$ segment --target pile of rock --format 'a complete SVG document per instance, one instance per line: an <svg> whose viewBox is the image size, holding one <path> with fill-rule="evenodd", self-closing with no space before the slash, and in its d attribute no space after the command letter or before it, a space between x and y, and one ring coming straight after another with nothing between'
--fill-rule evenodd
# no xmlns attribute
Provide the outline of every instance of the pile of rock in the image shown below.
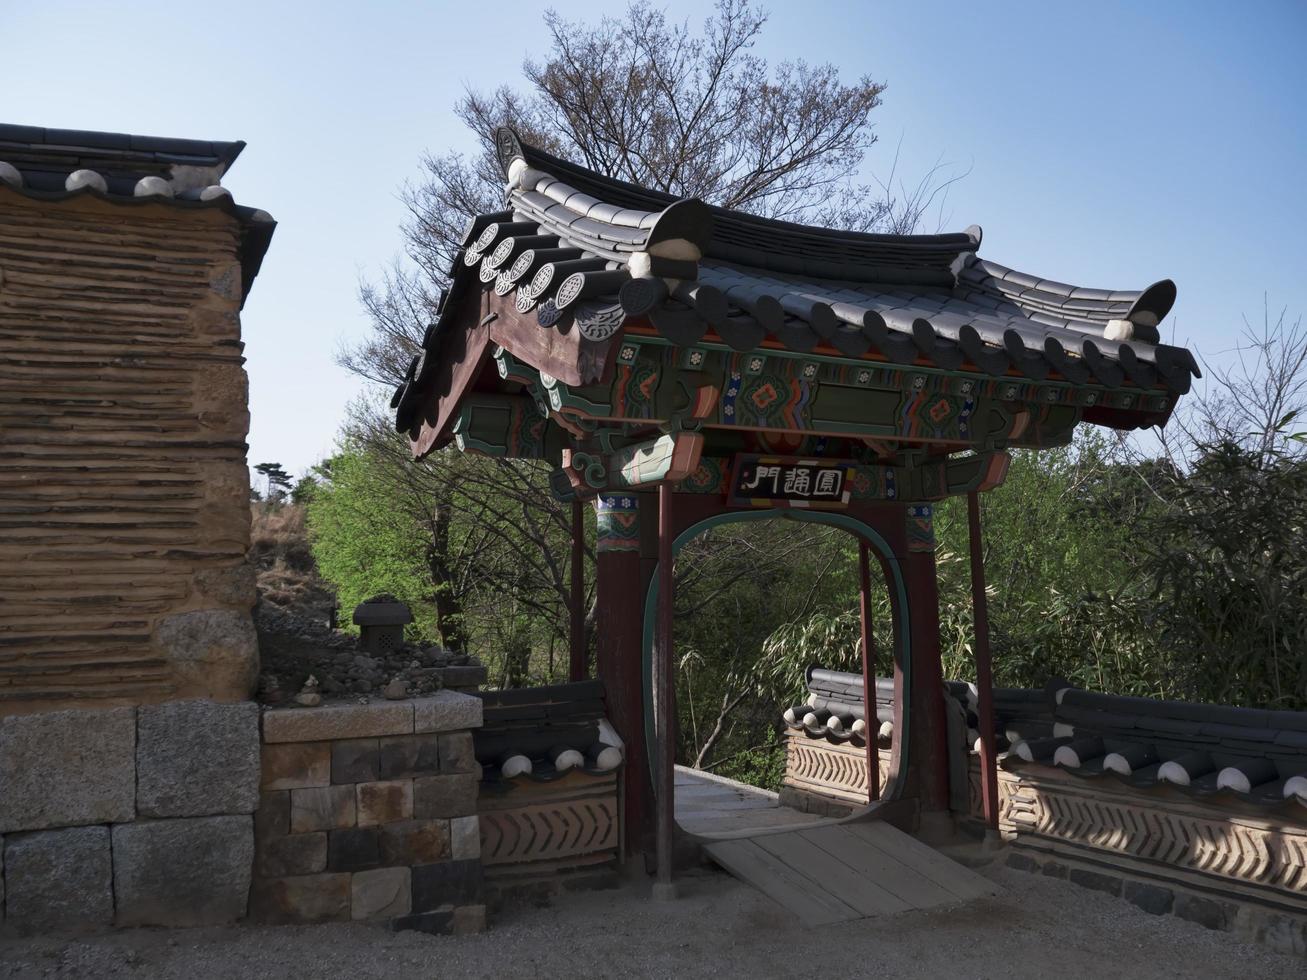
<svg viewBox="0 0 1307 980"><path fill-rule="evenodd" d="M392 699L421 696L447 689L474 690L487 680L486 668L467 654L456 654L438 647L421 648L404 646L385 656L371 656L354 648L319 658L311 665L311 673L295 686L295 680L284 684L281 673L269 672L263 676L260 689L260 700L268 704L293 703L297 692L310 688L324 700L340 700L356 696L381 696Z"/></svg>
<svg viewBox="0 0 1307 980"><path fill-rule="evenodd" d="M358 648L357 637L332 628L326 618L294 611L270 602L261 601L256 607L254 613L255 622L260 634L269 634L289 642L319 648L342 650Z"/></svg>
<svg viewBox="0 0 1307 980"><path fill-rule="evenodd" d="M266 603L255 610L263 665L258 697L263 704L313 706L322 702L378 697L393 699L424 696L440 690L474 690L486 682L487 670L473 657L434 646L401 643L393 649L377 653L365 652L356 636L330 628L327 624Z"/></svg>

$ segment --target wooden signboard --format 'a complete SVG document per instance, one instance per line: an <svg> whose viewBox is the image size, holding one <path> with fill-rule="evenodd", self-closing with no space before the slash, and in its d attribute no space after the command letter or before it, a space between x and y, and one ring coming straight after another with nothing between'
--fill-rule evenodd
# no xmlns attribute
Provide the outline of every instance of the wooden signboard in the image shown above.
<svg viewBox="0 0 1307 980"><path fill-rule="evenodd" d="M848 461L740 454L736 457L728 490L728 505L739 507L763 507L829 509L844 509L850 501L852 478L855 464Z"/></svg>

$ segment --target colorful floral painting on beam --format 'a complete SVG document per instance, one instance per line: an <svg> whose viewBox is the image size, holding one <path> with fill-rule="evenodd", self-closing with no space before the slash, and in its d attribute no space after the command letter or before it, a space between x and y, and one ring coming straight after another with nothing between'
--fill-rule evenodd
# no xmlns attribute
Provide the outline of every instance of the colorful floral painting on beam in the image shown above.
<svg viewBox="0 0 1307 980"><path fill-rule="evenodd" d="M597 548L599 552L638 552L640 544L639 503L636 494L618 494L614 495L602 495L596 498L597 520Z"/></svg>
<svg viewBox="0 0 1307 980"><path fill-rule="evenodd" d="M929 504L908 505L906 516L907 546L909 552L932 552L936 550L936 544L933 526L933 507Z"/></svg>

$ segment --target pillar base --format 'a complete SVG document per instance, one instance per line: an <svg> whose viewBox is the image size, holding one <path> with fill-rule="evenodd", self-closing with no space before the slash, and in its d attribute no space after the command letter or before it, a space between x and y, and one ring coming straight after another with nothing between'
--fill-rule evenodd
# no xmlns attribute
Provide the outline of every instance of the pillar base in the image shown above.
<svg viewBox="0 0 1307 980"><path fill-rule="evenodd" d="M958 834L952 814L947 811L925 811L920 814L918 826L915 836L923 842L936 847L949 845L957 842Z"/></svg>
<svg viewBox="0 0 1307 980"><path fill-rule="evenodd" d="M651 900L655 902L669 902L674 901L679 897L677 884L674 882L654 882L652 886L651 895Z"/></svg>

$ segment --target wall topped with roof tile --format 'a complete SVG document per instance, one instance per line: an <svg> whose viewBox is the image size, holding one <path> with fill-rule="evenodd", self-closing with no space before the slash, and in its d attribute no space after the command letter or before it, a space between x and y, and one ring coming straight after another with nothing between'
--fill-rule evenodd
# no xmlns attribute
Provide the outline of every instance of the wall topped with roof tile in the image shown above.
<svg viewBox="0 0 1307 980"><path fill-rule="evenodd" d="M1307 714L1104 695L1054 681L1041 690L995 689L995 739L999 752L999 825L1002 836L1031 857L1031 867L1081 864L1073 879L1151 904L1165 897L1174 913L1202 917L1205 923L1301 952L1307 932ZM814 812L843 814L866 800L865 737L874 730L884 767L894 740L894 694L891 679L877 679L874 728L864 724L861 675L812 668L807 672L808 701L785 709L787 764L781 798L789 805ZM947 681L945 691L950 716L952 803L957 816L968 822L982 819L975 687Z"/></svg>
<svg viewBox="0 0 1307 980"><path fill-rule="evenodd" d="M5 608L6 648L0 683L0 715L95 705L131 705L181 698L244 699L253 692L258 646L249 612L255 600L253 570L245 563L249 542L249 479L245 455L249 416L239 313L275 226L269 216L235 205L218 180L242 145L0 125L0 356L6 375L0 398L0 428L6 435L0 478L0 603Z"/></svg>

